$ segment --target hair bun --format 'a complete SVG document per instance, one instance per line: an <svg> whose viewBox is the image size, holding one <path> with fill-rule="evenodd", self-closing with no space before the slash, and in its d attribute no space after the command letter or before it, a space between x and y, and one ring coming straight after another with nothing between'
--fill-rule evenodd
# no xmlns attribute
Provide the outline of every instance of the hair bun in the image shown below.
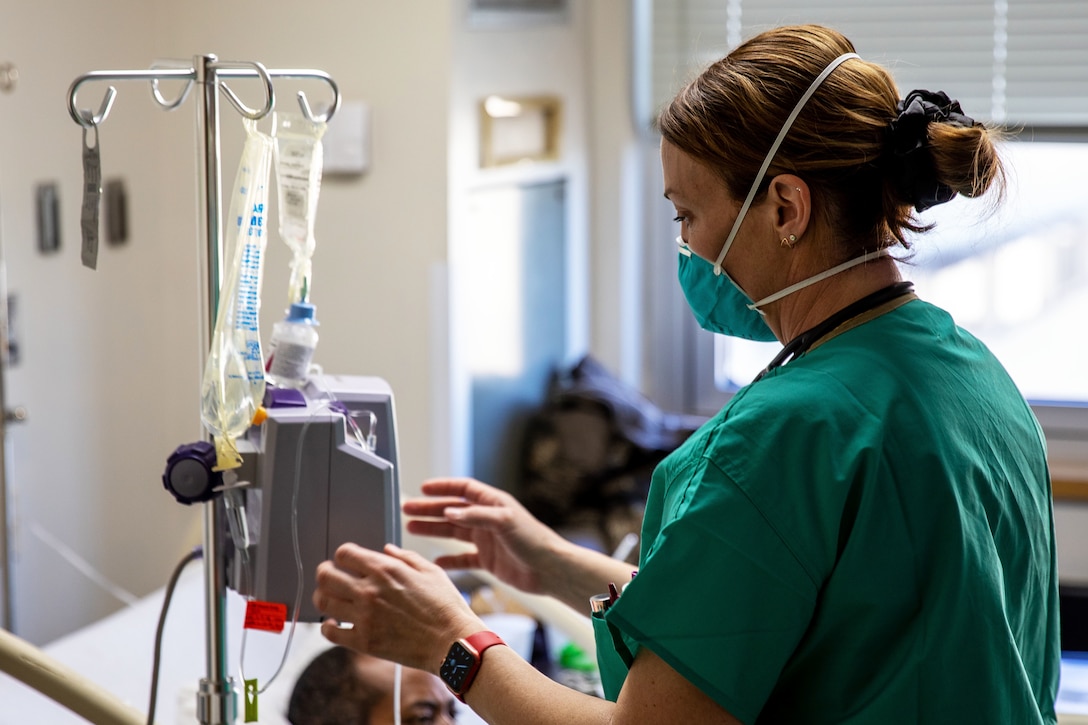
<svg viewBox="0 0 1088 725"><path fill-rule="evenodd" d="M888 148L892 177L899 194L920 212L953 199L957 193L949 186L939 181L928 145L928 127L931 122L945 123L966 128L974 127L977 122L964 114L958 101L950 99L943 91L914 90L896 105L897 117L888 125Z"/></svg>

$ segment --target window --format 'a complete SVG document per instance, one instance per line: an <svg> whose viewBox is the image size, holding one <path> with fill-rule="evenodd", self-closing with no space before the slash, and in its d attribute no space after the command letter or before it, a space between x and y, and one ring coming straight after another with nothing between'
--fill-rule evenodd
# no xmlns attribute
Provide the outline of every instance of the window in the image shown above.
<svg viewBox="0 0 1088 725"><path fill-rule="evenodd" d="M636 4L636 118L647 127L657 111L697 70L760 30L787 23L816 22L836 27L852 40L861 56L890 69L904 95L913 88L943 90L961 102L968 116L1023 129L1006 148L1011 174L1008 200L1002 209L987 218L985 201L959 200L927 211L921 218L938 226L917 241L913 258L901 263L905 278L913 280L921 296L949 310L957 321L993 349L1035 409L1047 432L1051 454L1088 467L1083 441L1088 435L1088 375L1080 374L1086 346L1080 334L1088 317L1088 210L1077 174L1088 158L1088 3L1056 0L921 0L915 3L886 0L640 0ZM779 349L778 343L748 343L700 331L683 302L675 277L674 251L671 207L656 197L647 256L672 272L648 280L657 300L668 300L673 316L668 329L656 321L651 338L681 341L665 353L650 350L650 393L660 404L695 413L713 414L736 388L748 383ZM648 184L648 194L660 194L660 184Z"/></svg>
<svg viewBox="0 0 1088 725"><path fill-rule="evenodd" d="M904 94L914 88L942 90L960 101L971 117L1018 125L1057 127L1086 127L1088 118L1088 3L1072 0L922 0L908 3L897 0L639 0L636 5L637 101L636 117L647 123L693 73L762 29L793 23L820 23L836 28L849 37L862 57L889 67Z"/></svg>
<svg viewBox="0 0 1088 725"><path fill-rule="evenodd" d="M1079 333L1088 317L1088 250L1083 231L1088 228L1088 211L1078 179L1088 159L1088 144L1049 142L1014 142L1007 144L1005 157L1011 171L1007 202L995 212L982 200L957 199L923 213L922 220L937 227L913 240L913 257L900 264L904 278L913 281L921 297L949 311L960 325L980 338L1001 360L1026 397L1035 404L1072 403L1088 406L1088 376L1076 362L1088 354L1088 344ZM775 343L752 343L714 335L714 389L730 392L751 380L780 347Z"/></svg>

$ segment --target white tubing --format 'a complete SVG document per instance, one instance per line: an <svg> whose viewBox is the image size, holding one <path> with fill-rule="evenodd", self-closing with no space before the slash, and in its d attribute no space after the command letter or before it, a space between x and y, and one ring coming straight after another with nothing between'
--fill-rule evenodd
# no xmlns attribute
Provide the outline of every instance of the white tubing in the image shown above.
<svg viewBox="0 0 1088 725"><path fill-rule="evenodd" d="M0 629L0 670L9 674L91 722L100 725L145 725L147 716L119 699L88 679L43 652L29 643L5 630Z"/></svg>

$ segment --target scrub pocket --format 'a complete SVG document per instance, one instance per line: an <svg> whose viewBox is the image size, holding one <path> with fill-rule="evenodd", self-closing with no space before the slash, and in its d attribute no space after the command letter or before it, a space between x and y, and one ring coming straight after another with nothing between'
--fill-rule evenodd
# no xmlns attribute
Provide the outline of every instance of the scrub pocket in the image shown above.
<svg viewBox="0 0 1088 725"><path fill-rule="evenodd" d="M591 616L596 648L598 668L604 695L607 700L615 702L626 678L632 659L630 651L624 642L619 631L605 619L605 612L594 612Z"/></svg>

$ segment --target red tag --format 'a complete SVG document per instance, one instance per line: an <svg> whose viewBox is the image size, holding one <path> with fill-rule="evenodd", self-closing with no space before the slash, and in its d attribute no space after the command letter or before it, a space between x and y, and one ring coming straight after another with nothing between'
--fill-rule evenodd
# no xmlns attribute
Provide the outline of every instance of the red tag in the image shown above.
<svg viewBox="0 0 1088 725"><path fill-rule="evenodd" d="M287 608L285 604L251 600L247 602L243 628L275 632L282 632L284 627L287 615Z"/></svg>

